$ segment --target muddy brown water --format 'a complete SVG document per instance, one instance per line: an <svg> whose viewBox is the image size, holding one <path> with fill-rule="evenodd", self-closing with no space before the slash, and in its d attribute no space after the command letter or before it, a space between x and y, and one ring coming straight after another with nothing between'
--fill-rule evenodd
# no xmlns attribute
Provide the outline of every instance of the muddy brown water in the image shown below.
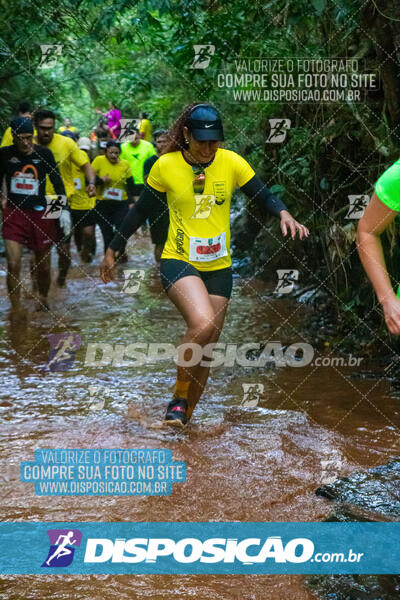
<svg viewBox="0 0 400 600"><path fill-rule="evenodd" d="M377 365L354 367L257 368L240 366L215 368L191 424L182 433L159 427L174 383L175 371L172 360L135 368L107 366L89 367L84 364L87 343L112 343L155 342L178 343L183 327L181 319L162 291L148 238L143 236L130 247L131 261L123 268L144 269L145 277L136 295L121 293L122 268L118 270L119 281L105 287L98 277L99 253L93 265L79 265L76 256L66 290L51 289L51 315L34 311L34 300L28 296L27 254L23 282L27 319L10 322L4 275L5 260L0 258L0 327L1 519L11 521L318 521L332 513L332 503L313 494L325 476L340 476L381 464L398 454L399 396L381 370L379 378L359 377L359 371L380 373ZM19 482L19 461L32 460L35 448L164 448L172 450L174 459L187 461L187 483L174 484L173 495L165 497L35 497L32 484ZM309 600L316 597L305 587L303 576L245 576L241 575L169 576L66 576L5 576L1 581L0 598L43 599L174 599L276 599ZM299 329L307 307L291 300L271 297L271 286L259 280L235 277L234 291L221 341L232 343L279 341L285 344L306 340ZM48 333L75 332L82 336L82 346L70 371L43 373L49 352ZM243 407L243 384L260 383L265 389L257 407ZM103 409L89 410L91 385L105 389Z"/></svg>

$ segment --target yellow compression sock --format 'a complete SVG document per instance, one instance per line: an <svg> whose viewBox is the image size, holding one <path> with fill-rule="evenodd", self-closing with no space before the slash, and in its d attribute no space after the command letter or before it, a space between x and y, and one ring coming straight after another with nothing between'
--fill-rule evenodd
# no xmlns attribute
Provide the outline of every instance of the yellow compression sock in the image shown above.
<svg viewBox="0 0 400 600"><path fill-rule="evenodd" d="M187 399L189 387L191 382L189 381L183 381L177 380L175 384L174 393L174 397L178 397L180 398Z"/></svg>

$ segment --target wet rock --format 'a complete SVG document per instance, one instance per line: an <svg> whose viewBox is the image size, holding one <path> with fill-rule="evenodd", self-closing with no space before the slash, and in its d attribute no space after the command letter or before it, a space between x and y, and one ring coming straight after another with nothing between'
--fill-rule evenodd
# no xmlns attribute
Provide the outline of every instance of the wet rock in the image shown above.
<svg viewBox="0 0 400 600"><path fill-rule="evenodd" d="M400 597L400 577L396 576L378 575L342 575L326 576L312 575L307 578L306 582L318 596L322 600L394 600Z"/></svg>
<svg viewBox="0 0 400 600"><path fill-rule="evenodd" d="M349 477L345 477L317 489L316 494L337 503L334 513L326 520L331 522L388 521L400 521L400 456L385 464L371 469L365 473L355 473ZM313 575L307 577L306 583L321 600L393 600L400 597L400 576L396 575Z"/></svg>
<svg viewBox="0 0 400 600"><path fill-rule="evenodd" d="M356 473L349 477L342 478L330 484L321 487L316 490L316 494L347 505L353 505L367 510L375 514L376 518L370 520L380 520L384 517L390 517L400 521L400 456L385 464L374 468L364 473Z"/></svg>

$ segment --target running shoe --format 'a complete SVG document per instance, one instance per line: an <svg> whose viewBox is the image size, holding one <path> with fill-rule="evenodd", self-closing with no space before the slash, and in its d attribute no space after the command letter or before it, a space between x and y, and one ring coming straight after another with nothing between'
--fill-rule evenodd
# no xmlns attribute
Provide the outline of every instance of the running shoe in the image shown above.
<svg viewBox="0 0 400 600"><path fill-rule="evenodd" d="M174 426L183 427L187 422L187 418L186 414L187 408L187 400L180 398L174 398L168 405L164 423L170 425Z"/></svg>

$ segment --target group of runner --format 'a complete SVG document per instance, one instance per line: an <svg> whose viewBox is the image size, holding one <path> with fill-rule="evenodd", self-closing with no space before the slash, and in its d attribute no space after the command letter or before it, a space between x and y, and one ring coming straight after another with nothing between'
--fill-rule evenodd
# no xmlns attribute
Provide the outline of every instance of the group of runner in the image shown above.
<svg viewBox="0 0 400 600"><path fill-rule="evenodd" d="M32 117L28 103L22 103L18 110L18 116L13 119L4 134L0 150L0 169L2 217L2 234L8 266L7 283L13 314L21 310L21 261L24 245L32 252L31 271L33 288L39 297L38 309L48 309L48 293L50 285L50 253L52 245L56 244L58 259L57 286L64 287L71 262L70 240L73 236L82 261L86 263L91 262L96 249L95 224L99 225L103 237L105 250L129 209L138 198L143 187L144 176L151 168L145 163L149 159L156 160L161 148L159 139L165 131L155 132L155 145L143 138L152 130L147 117L140 122L140 128L131 127L126 133L126 141L121 143L110 135L120 133L117 122L120 117L111 108L112 127L104 128L107 132L103 147L98 143L96 156L91 164L93 145L88 137L80 137L76 126L67 117L56 133L56 116L51 110L38 109ZM163 215L151 229L157 257L167 236L168 222ZM127 261L127 255L121 252L120 261Z"/></svg>
<svg viewBox="0 0 400 600"><path fill-rule="evenodd" d="M29 114L23 113L11 122L12 143L0 149L0 179L5 179L7 193L3 198L3 229L8 265L7 283L13 307L19 307L21 248L25 244L34 252L33 275L43 306L47 306L47 295L50 283L50 246L56 242L59 259L58 285L64 285L70 262L70 241L72 228L83 262L89 262L93 255L95 222L99 224L104 240L105 255L99 271L103 282L111 282L116 262L126 260L126 242L149 219L164 290L183 318L186 328L180 348L184 348L183 361L178 360L177 375L173 396L168 404L165 419L166 424L182 426L189 421L208 379L210 354L221 333L232 289L232 274L230 244L230 204L233 191L238 186L248 199L246 211L257 205L263 216L271 214L279 218L282 235L303 240L309 236L308 229L293 218L282 201L272 193L244 158L234 152L220 147L225 138L220 113L211 104L197 103L187 106L170 130L155 133L155 148L136 127L127 132L127 141L121 144L115 138L107 140L91 164L89 158L90 138L80 138L77 144L67 132L70 123L64 123L63 135L55 133L55 114L47 110L36 110L32 121ZM400 333L400 302L392 290L383 257L379 236L399 211L400 161L388 170L377 183L372 201L360 223L358 241L361 258L382 304L389 329L394 333ZM118 136L120 114L116 106L111 104L104 130ZM58 219L49 219L57 204L62 210ZM200 359L190 363L195 347L200 349Z"/></svg>

